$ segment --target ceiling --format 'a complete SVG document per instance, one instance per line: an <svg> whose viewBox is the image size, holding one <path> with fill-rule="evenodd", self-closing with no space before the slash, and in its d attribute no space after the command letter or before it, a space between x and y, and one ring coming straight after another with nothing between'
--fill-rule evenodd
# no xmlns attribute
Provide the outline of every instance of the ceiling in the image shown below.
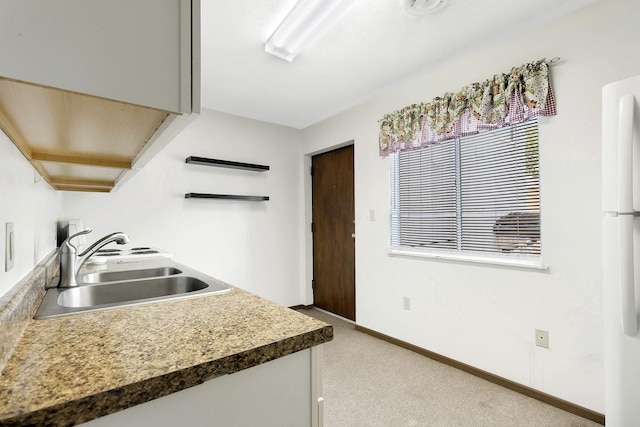
<svg viewBox="0 0 640 427"><path fill-rule="evenodd" d="M240 116L302 129L350 108L395 85L435 69L447 62L497 41L525 32L586 6L595 0L447 0L445 7L432 15L412 16L403 11L400 0L356 0L339 19L321 33L290 63L264 52L264 44L297 0L202 0L202 107Z"/></svg>

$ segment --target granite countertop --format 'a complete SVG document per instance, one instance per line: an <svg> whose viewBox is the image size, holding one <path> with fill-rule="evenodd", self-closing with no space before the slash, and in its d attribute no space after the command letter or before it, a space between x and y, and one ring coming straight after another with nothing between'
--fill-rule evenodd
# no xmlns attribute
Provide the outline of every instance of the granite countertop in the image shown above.
<svg viewBox="0 0 640 427"><path fill-rule="evenodd" d="M239 289L232 287L228 293L71 315L45 320L29 320L23 334L0 376L0 425L74 425L188 388L219 376L235 372L332 340L333 328L324 323Z"/></svg>

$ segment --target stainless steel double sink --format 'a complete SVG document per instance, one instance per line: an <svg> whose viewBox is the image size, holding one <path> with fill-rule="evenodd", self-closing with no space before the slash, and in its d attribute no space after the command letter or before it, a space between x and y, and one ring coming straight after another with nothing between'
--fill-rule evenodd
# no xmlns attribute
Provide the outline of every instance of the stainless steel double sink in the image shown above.
<svg viewBox="0 0 640 427"><path fill-rule="evenodd" d="M52 288L48 289L34 317L36 319L43 319L93 311L151 303L158 301L180 299L209 294L217 294L229 291L229 286L197 271L171 261L164 259L160 261L142 261L129 264L117 264L102 270L93 271L89 268L79 276L78 286L70 288Z"/></svg>

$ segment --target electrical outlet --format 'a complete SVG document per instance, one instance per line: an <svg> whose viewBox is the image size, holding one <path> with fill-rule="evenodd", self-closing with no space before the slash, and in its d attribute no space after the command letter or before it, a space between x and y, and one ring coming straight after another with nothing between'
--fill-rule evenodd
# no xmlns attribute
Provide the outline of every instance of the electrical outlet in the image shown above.
<svg viewBox="0 0 640 427"><path fill-rule="evenodd" d="M10 222L6 223L5 246L5 272L9 271L14 267L15 247L14 224Z"/></svg>
<svg viewBox="0 0 640 427"><path fill-rule="evenodd" d="M403 299L403 304L404 310L411 310L411 302L410 297L406 296L404 296Z"/></svg>
<svg viewBox="0 0 640 427"><path fill-rule="evenodd" d="M375 221L375 211L374 209L370 209L369 211L370 221Z"/></svg>
<svg viewBox="0 0 640 427"><path fill-rule="evenodd" d="M535 340L537 346L549 349L549 332L547 331L536 329L535 332L536 336Z"/></svg>

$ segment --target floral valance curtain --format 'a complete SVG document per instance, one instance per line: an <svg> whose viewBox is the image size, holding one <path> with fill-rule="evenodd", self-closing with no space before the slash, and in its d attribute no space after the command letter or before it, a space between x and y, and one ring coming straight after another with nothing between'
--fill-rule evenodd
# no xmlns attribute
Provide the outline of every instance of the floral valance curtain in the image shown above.
<svg viewBox="0 0 640 427"><path fill-rule="evenodd" d="M537 116L550 116L556 114L555 99L550 85L547 60L543 59L535 62L512 68L508 74L500 74L480 83L473 83L456 93L447 93L429 102L409 105L401 110L385 115L380 121L379 149L381 157L397 151L419 148L442 141L476 133L481 129L491 129L530 119Z"/></svg>

